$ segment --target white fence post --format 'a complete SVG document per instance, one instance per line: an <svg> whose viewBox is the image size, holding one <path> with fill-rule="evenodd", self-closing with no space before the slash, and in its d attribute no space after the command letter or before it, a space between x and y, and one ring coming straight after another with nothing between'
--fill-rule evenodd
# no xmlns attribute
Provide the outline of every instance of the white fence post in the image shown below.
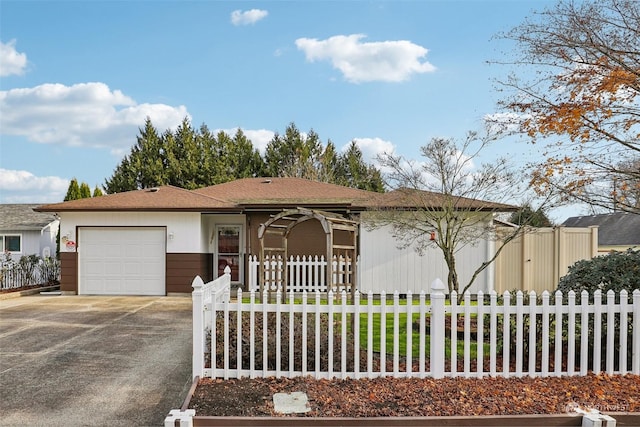
<svg viewBox="0 0 640 427"><path fill-rule="evenodd" d="M632 354L632 373L635 375L640 375L640 290L637 289L633 291L633 323Z"/></svg>
<svg viewBox="0 0 640 427"><path fill-rule="evenodd" d="M445 296L444 291L445 287L443 282L438 278L431 283L431 292L430 296L431 304L430 335L430 368L432 376L437 379L444 377L445 359Z"/></svg>
<svg viewBox="0 0 640 427"><path fill-rule="evenodd" d="M193 330L192 345L192 380L197 376L203 377L204 369L204 348L205 340L204 333L205 329L203 313L204 309L203 292L202 288L204 283L200 276L196 276L192 283L193 292L192 293L192 326Z"/></svg>

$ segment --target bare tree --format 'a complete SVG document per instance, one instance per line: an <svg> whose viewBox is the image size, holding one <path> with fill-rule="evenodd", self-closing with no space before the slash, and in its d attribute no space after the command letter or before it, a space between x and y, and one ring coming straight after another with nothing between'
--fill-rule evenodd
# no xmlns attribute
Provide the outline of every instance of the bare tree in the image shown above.
<svg viewBox="0 0 640 427"><path fill-rule="evenodd" d="M584 2L561 0L554 7L535 13L516 28L499 36L516 43L515 51L501 62L512 70L509 77L498 82L505 95L500 103L504 112L491 118L496 122L509 124L533 143L544 145L544 160L533 167L532 183L541 194L548 195L556 191L566 201L584 202L596 207L638 212L636 200L621 195L640 191L640 170L637 163L632 167L620 167L622 162L635 162L640 155L640 4L634 0L597 0Z"/></svg>
<svg viewBox="0 0 640 427"><path fill-rule="evenodd" d="M420 149L424 162L409 161L402 157L387 153L377 157L383 171L387 171L388 187L396 189L385 196L386 206L376 211L368 225L373 228L390 225L400 247L413 247L421 254L429 247L437 247L442 253L449 271L447 280L449 291L466 292L481 272L494 262L506 244L523 231L527 224L516 225L498 236L493 223L494 216L500 212L517 211L517 207L507 203L522 197L525 191L518 184L518 175L512 172L505 158L475 167L481 153L491 141L491 138L481 138L475 133L469 133L461 145L452 139L434 138ZM475 245L488 238L496 240L496 249L490 258L477 267L468 282L462 285L459 280L456 263L456 254L466 245Z"/></svg>

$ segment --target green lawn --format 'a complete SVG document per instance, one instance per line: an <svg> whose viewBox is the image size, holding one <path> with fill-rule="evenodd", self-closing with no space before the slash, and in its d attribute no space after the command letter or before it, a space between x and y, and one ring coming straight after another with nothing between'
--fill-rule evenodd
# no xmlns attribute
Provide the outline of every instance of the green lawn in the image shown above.
<svg viewBox="0 0 640 427"><path fill-rule="evenodd" d="M385 336L385 353L390 354L394 353L394 329L393 296L388 295L385 301L388 307L386 315ZM398 313L398 348L399 354L402 358L407 355L407 313ZM418 359L420 352L419 313L412 313L411 354L413 359ZM373 312L373 325L372 344L374 352L381 352L381 326L382 314ZM368 350L368 314L362 313L360 317L360 347ZM450 331L446 331L446 340L445 355L447 359L451 357L451 348ZM456 343L458 358L461 359L464 355L464 340L458 339ZM477 356L477 343L474 339L470 344L470 358L474 360ZM424 338L425 355L429 356L430 338L428 332ZM489 352L489 346L485 341L484 346L484 354L488 356ZM419 299L415 296L412 300L412 305L419 305ZM338 323L341 319L341 314L334 314L334 320ZM403 306L407 304L407 299L399 299L399 305ZM375 299L372 304L378 307L381 303L381 299ZM315 297L309 297L307 304L315 304ZM362 298L359 305L367 305L367 298ZM302 304L302 298L295 298L294 304ZM325 306L328 302L326 298L321 298L321 304ZM249 297L243 297L243 303L250 303ZM338 305L342 302L338 298L333 305ZM477 305L477 301L472 301L470 305ZM451 303L447 299L446 306ZM461 300L459 305L464 305ZM349 325L349 332L352 327Z"/></svg>
<svg viewBox="0 0 640 427"><path fill-rule="evenodd" d="M398 347L400 356L407 356L407 337L408 333L406 325L407 321L407 313L399 313L398 318L399 325L398 330ZM411 355L413 359L418 358L420 353L420 345L419 314L414 313L412 316L411 343ZM385 338L385 345L386 349L385 353L392 354L394 349L394 313L386 313ZM378 313L373 313L373 335L372 339L373 345L373 351L378 352L381 350L381 325L382 315ZM367 314L360 314L360 345L364 348L368 348L368 338L367 334L368 318ZM451 349L450 332L447 330L445 353L446 358L451 358ZM464 342L459 338L456 343L458 358L464 357ZM474 360L477 356L477 344L475 340L470 344L470 358ZM430 336L427 332L424 338L425 355L429 356L430 342ZM489 347L487 343L484 343L484 349L485 355L489 355Z"/></svg>

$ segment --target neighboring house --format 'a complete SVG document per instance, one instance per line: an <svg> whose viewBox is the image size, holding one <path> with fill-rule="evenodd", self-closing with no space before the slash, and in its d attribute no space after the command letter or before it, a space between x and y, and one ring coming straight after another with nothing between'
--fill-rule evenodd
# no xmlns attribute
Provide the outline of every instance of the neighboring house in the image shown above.
<svg viewBox="0 0 640 427"><path fill-rule="evenodd" d="M59 221L53 213L47 212L37 212L33 210L41 205L35 204L0 204L0 251L11 256L12 260L17 261L23 256L36 255L43 257L56 256L56 236L58 231Z"/></svg>
<svg viewBox="0 0 640 427"><path fill-rule="evenodd" d="M295 209L312 210L317 217L299 216L288 218L292 227L278 226L285 229L288 238L285 244L287 256L295 255L313 256L326 254L329 240L337 248L351 248L350 238L338 233L330 238L326 231L326 223L335 220L358 224L362 213L380 206L405 208L394 193L383 194L296 178L247 178L191 191L171 186L165 186L41 206L38 211L56 213L60 216L62 277L61 291L82 294L125 294L158 295L191 292L192 279L198 274L206 281L219 276L227 265L231 267L232 281L245 289L248 277L248 255L260 255L260 226L284 211ZM412 249L400 250L387 228L370 230L358 226L359 242L354 245L360 257L358 276L361 290L379 292L428 290L428 284L437 277L446 279L446 269L440 253L431 253L421 258ZM460 266L485 261L492 245L486 242L461 254ZM496 209L514 210L513 206L473 201ZM490 289L489 275L479 281L479 289ZM345 229L341 224L336 230Z"/></svg>
<svg viewBox="0 0 640 427"><path fill-rule="evenodd" d="M562 224L567 227L590 227L594 226L598 227L598 254L605 254L611 251L626 251L627 249L640 250L640 213L616 212L611 213L583 216L578 216L569 218Z"/></svg>

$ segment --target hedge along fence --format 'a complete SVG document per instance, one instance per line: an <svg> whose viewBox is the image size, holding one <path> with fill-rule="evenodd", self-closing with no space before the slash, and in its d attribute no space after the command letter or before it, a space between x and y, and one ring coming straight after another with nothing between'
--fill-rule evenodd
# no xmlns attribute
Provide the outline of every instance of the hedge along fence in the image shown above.
<svg viewBox="0 0 640 427"><path fill-rule="evenodd" d="M475 302L467 292L460 301L454 292L450 297L450 304L446 303L441 281L435 281L428 299L425 293L400 299L396 292L389 301L386 295L356 294L353 303L347 301L347 294L302 294L298 300L292 295L284 303L279 295L274 303L258 302L256 292L249 292L248 300L240 290L235 301L231 301L228 288L220 294L227 296L204 301L201 290L194 281L194 376L226 378L309 375L319 378L427 377L462 376L466 377L499 376L534 376L585 375L588 371L640 375L640 289L630 295L625 290L617 294L609 292L604 300L601 292L563 295L544 292L540 298L533 292L526 298L523 292L485 295L479 293Z"/></svg>
<svg viewBox="0 0 640 427"><path fill-rule="evenodd" d="M6 259L0 262L0 290L5 290L16 289L29 286L52 284L58 284L60 277L60 260L50 257L42 258L37 255L22 256L18 261L14 261L5 255Z"/></svg>

